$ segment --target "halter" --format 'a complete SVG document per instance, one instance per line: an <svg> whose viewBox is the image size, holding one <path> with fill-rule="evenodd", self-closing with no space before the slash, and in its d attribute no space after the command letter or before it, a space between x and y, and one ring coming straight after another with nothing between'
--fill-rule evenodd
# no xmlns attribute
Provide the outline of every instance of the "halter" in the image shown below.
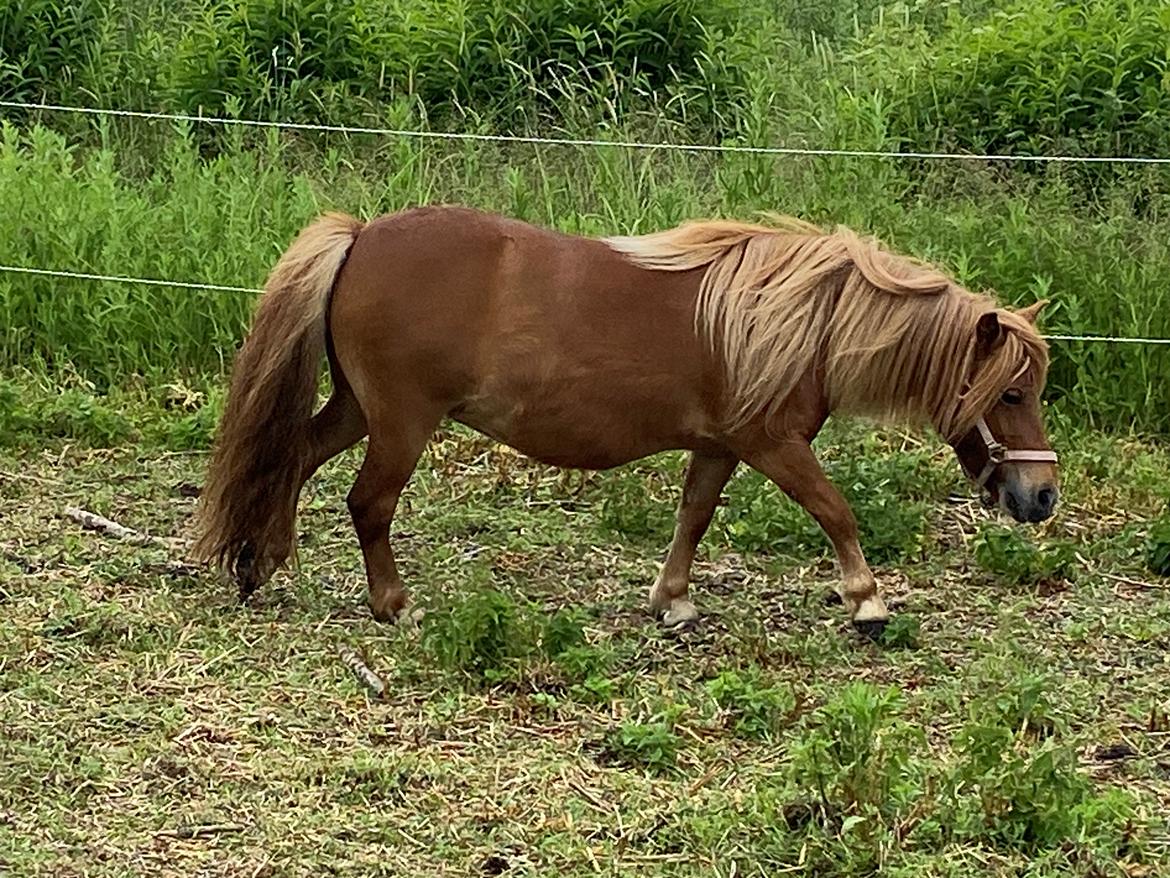
<svg viewBox="0 0 1170 878"><path fill-rule="evenodd" d="M975 481L979 488L984 488L993 473L1000 464L1010 462L1032 462L1055 463L1059 460L1057 454L1050 450L1016 450L1008 449L996 440L984 418L980 417L975 425L981 436L988 452L988 461Z"/></svg>

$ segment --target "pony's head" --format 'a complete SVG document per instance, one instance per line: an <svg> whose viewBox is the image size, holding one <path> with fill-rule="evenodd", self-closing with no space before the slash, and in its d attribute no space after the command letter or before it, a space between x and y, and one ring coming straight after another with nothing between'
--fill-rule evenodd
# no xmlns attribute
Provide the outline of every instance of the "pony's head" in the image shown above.
<svg viewBox="0 0 1170 878"><path fill-rule="evenodd" d="M986 499L1021 522L1038 523L1050 517L1060 494L1056 458L1047 440L1043 423L1041 397L1047 370L1047 352L1034 324L1045 302L1039 302L1020 311L992 310L980 314L975 325L969 382L965 402L971 404L977 419L950 441L965 471L986 493Z"/></svg>

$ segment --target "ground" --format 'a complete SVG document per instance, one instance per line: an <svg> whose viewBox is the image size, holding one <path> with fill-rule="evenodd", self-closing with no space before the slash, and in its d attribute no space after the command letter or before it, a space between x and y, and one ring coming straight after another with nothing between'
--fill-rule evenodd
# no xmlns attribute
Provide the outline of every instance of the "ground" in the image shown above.
<svg viewBox="0 0 1170 878"><path fill-rule="evenodd" d="M1079 435L1065 461L1066 502L1037 538L1077 546L1075 570L1014 584L974 563L973 535L993 514L962 493L949 456L895 432L880 440L892 460L912 446L947 488L931 491L924 548L913 558L877 568L894 611L921 626L898 647L861 640L829 600L834 564L813 545L805 552L740 551L733 529L713 531L694 575L702 622L691 631L665 632L643 610L646 594L669 538L669 511L678 494L677 456L610 475L566 474L534 465L476 436L448 431L424 459L395 528L395 543L422 625L380 626L366 612L360 558L342 501L358 462L353 453L330 464L303 496L298 570L283 572L244 607L224 579L184 563L182 551L206 456L146 449L94 450L64 444L0 452L0 872L15 875L685 875L866 874L884 863L893 875L1170 874L1170 651L1170 585L1143 567L1142 526L1164 500L1167 450L1145 441ZM1012 729L1017 752L1067 747L1094 795L1127 790L1132 809L1105 855L1095 839L1024 840L958 828L964 789L948 786L961 736L997 698L1042 679L1041 708L1025 711L1033 730ZM894 686L901 694L887 740L907 733L908 766L882 761L895 783L916 783L923 806L884 804L871 777L860 797L874 796L878 835L844 783L818 793L800 772L816 727L851 680ZM569 606L582 609L585 671L542 654L494 677L443 663L443 620L491 586L516 602L531 623ZM165 541L141 546L84 528L61 513L80 506ZM384 698L372 697L338 655L350 646L387 685ZM732 668L757 681L747 694L720 699L710 680ZM755 697L762 728L738 724ZM849 433L828 454L849 454Z"/></svg>

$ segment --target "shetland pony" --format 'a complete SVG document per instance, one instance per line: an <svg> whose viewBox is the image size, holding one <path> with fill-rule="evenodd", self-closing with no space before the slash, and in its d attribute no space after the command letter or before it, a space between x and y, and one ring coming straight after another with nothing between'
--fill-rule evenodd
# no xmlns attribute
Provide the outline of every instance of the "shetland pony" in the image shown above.
<svg viewBox="0 0 1170 878"><path fill-rule="evenodd" d="M1058 496L1056 458L1044 437L1040 399L1048 363L1047 348L1034 325L1042 303L1014 312L964 289L938 271L842 228L828 231L785 217L764 225L724 221L695 222L644 236L594 239L562 234L468 208L415 208L364 223L342 214L325 215L304 229L275 266L236 362L201 502L195 554L233 571L244 598L266 580L293 551L296 507L302 486L321 464L369 435L365 458L347 501L364 559L372 614L390 622L408 601L388 537L397 502L431 434L448 417L541 461L559 467L605 469L672 448L691 452L673 540L650 594L651 611L672 627L697 618L687 588L693 557L727 481L740 461L766 475L813 516L832 541L841 569L839 592L852 623L869 635L878 633L889 615L861 549L854 515L818 465L810 444L832 412L927 424L952 446L965 472L1014 518L1035 523L1050 516ZM333 396L314 414L321 358L328 357Z"/></svg>

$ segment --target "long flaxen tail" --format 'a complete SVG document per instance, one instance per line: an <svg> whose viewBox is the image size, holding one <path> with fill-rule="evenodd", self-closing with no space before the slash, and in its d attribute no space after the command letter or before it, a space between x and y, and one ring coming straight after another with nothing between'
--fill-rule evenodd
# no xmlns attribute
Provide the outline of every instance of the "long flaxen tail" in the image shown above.
<svg viewBox="0 0 1170 878"><path fill-rule="evenodd" d="M193 552L199 560L211 561L234 573L244 596L260 584L293 552L297 499L313 454L310 428L326 341L326 313L334 283L363 224L352 217L335 213L322 216L302 230L269 275L250 332L235 361L225 410L221 419L198 515L198 532Z"/></svg>

